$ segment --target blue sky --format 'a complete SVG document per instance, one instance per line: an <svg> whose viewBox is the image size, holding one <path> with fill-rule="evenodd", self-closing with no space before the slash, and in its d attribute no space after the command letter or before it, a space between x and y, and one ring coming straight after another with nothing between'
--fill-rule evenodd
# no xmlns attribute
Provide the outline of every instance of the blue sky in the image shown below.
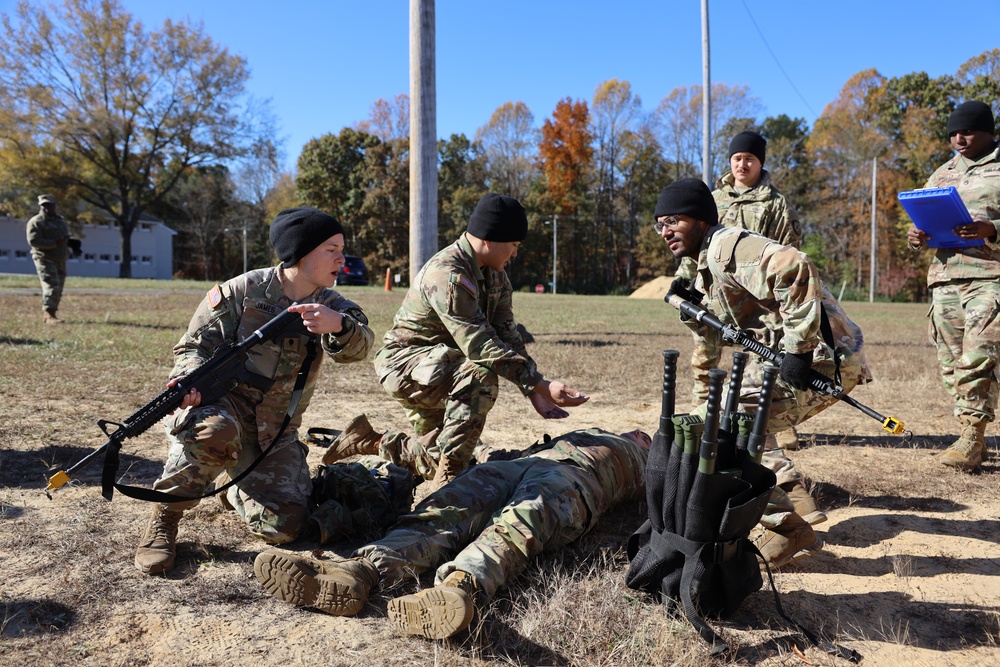
<svg viewBox="0 0 1000 667"><path fill-rule="evenodd" d="M674 88L702 82L700 0L581 0L571 1L533 0L436 0L437 83L437 136L464 133L471 137L505 101L525 101L539 126L565 96L590 101L598 84L612 78L629 81L649 112ZM873 67L888 77L922 70L933 76L952 74L966 60L998 45L995 29L999 0L969 0L954 8L928 1L844 0L834 3L805 0L709 0L712 82L747 85L771 115L784 114L813 122L852 74ZM167 18L200 20L214 40L246 58L252 70L251 93L271 100L286 141L287 163L291 166L307 140L366 119L374 100L408 92L408 0L238 0L123 0L124 5L151 29ZM12 14L15 2L0 0L0 10Z"/></svg>

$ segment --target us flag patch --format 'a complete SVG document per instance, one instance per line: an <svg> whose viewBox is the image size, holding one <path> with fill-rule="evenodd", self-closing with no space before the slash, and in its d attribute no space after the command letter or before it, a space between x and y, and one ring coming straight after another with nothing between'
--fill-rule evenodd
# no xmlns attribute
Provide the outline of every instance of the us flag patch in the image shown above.
<svg viewBox="0 0 1000 667"><path fill-rule="evenodd" d="M457 282L467 288L475 297L477 295L478 289L478 285L474 282L468 276L464 275L460 275Z"/></svg>

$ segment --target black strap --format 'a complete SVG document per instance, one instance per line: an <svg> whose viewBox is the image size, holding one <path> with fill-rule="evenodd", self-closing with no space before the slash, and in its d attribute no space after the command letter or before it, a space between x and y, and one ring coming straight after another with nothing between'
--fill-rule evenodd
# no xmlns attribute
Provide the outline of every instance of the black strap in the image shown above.
<svg viewBox="0 0 1000 667"><path fill-rule="evenodd" d="M760 560L764 563L778 614L785 620L796 627L809 641L813 645L830 654L853 663L861 663L862 657L860 653L842 645L822 639L790 617L786 615L781 604L779 596L775 586L771 569L769 565L755 544L751 542L750 547Z"/></svg>
<svg viewBox="0 0 1000 667"><path fill-rule="evenodd" d="M298 406L311 366L317 355L316 337L311 335L307 345L305 358L297 376L285 417L277 433L267 448L242 472L226 484L207 493L192 497L175 495L147 488L114 483L114 488L126 496L143 501L165 503L183 502L207 498L227 490L241 481L254 470L269 453L285 432ZM105 469L109 464L109 459L114 458L114 470L118 470L118 448L109 448L105 460Z"/></svg>
<svg viewBox="0 0 1000 667"><path fill-rule="evenodd" d="M832 354L835 366L833 379L838 387L843 387L840 371L840 355L838 354L829 318L825 308L821 304L821 315L820 330L823 339L830 349Z"/></svg>

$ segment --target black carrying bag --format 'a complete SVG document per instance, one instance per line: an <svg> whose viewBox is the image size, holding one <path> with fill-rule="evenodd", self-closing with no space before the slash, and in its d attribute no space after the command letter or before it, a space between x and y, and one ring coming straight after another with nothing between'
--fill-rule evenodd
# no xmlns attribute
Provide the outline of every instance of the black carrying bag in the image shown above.
<svg viewBox="0 0 1000 667"><path fill-rule="evenodd" d="M667 606L680 605L689 621L717 653L729 648L707 623L704 618L725 618L734 613L748 596L762 588L763 584L756 549L748 536L763 514L776 480L773 472L752 461L745 450L722 452L730 438L720 438L720 464L730 457L734 464L726 469L726 473L712 475L710 497L703 501L689 498L687 515L702 516L706 522L719 513L721 517L714 526L688 526L687 537L668 529L654 530L652 520L647 520L628 540L627 551L631 562L625 581L629 587L658 595ZM657 449L678 448L657 433L650 455ZM666 492L660 504L662 516L674 512L675 499L671 501ZM691 539L703 529L711 530L714 536L708 540ZM647 475L658 473L648 466Z"/></svg>

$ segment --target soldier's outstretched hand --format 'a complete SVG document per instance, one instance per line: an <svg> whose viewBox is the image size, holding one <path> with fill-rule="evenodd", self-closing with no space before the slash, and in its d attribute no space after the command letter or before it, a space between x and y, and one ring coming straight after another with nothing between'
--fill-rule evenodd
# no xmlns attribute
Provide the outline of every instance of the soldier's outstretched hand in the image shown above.
<svg viewBox="0 0 1000 667"><path fill-rule="evenodd" d="M568 412L562 407L575 407L588 401L589 397L582 394L578 391L568 387L563 382L542 380L535 387L529 398L537 413L547 419L559 419L568 417Z"/></svg>

